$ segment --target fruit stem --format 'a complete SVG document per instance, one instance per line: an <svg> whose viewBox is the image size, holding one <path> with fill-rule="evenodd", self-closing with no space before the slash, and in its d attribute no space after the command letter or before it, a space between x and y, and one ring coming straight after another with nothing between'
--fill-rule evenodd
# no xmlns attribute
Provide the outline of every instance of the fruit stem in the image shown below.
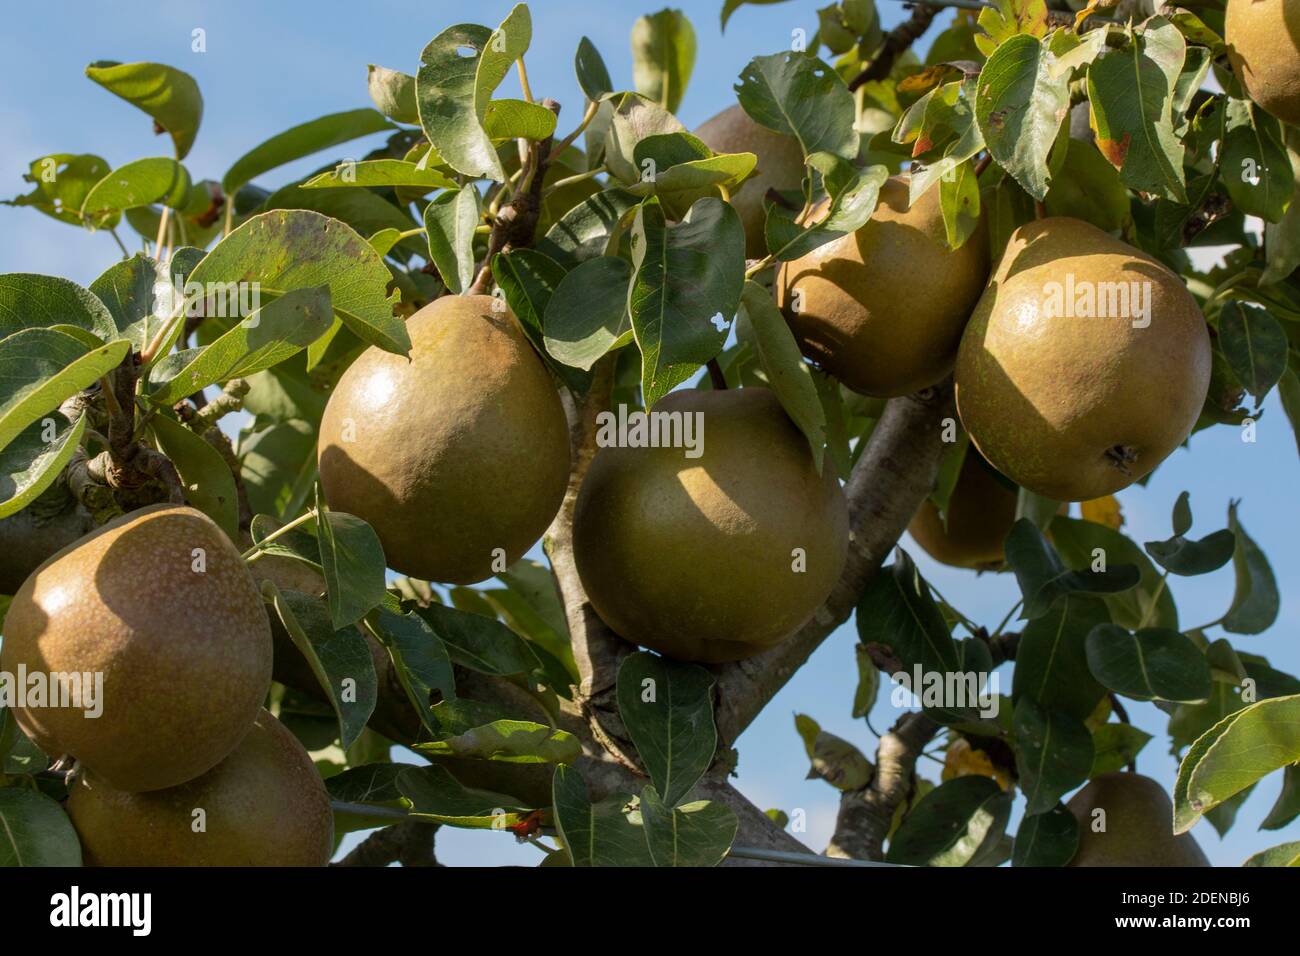
<svg viewBox="0 0 1300 956"><path fill-rule="evenodd" d="M256 543L240 556L244 561L249 562L255 561L265 549L267 545L297 527L316 517L317 513L315 509L309 509L308 511L278 528Z"/></svg>
<svg viewBox="0 0 1300 956"><path fill-rule="evenodd" d="M726 390L728 387L724 373L716 359L712 358L707 361L706 365L712 385L715 390Z"/></svg>

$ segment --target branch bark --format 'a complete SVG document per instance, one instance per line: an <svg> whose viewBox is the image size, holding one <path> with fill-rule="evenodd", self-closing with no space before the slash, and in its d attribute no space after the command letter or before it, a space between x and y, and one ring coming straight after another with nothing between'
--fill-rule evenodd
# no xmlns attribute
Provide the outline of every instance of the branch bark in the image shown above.
<svg viewBox="0 0 1300 956"><path fill-rule="evenodd" d="M852 92L869 82L887 78L898 57L908 50L925 32L940 11L941 7L922 3L913 6L910 19L897 26L887 34L881 47L873 61L848 83L848 89Z"/></svg>

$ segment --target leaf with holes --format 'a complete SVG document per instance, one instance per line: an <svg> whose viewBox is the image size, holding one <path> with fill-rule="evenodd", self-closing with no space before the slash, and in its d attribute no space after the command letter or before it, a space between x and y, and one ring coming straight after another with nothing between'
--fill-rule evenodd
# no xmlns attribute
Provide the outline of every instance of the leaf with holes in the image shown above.
<svg viewBox="0 0 1300 956"><path fill-rule="evenodd" d="M787 52L753 58L741 73L737 91L740 106L755 122L778 133L795 136L806 157L819 152L829 152L849 161L855 160L859 149L858 135L854 127L855 109L853 97L836 72L811 53Z"/></svg>

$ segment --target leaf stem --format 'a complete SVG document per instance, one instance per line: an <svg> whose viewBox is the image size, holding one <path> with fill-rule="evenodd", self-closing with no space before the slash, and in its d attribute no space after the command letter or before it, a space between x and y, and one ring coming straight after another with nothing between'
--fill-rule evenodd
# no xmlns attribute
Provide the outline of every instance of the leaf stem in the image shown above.
<svg viewBox="0 0 1300 956"><path fill-rule="evenodd" d="M524 60L521 56L516 62L522 94L525 101L529 103L534 103L534 99L531 90Z"/></svg>
<svg viewBox="0 0 1300 956"><path fill-rule="evenodd" d="M272 532L244 552L241 556L244 561L251 562L264 551L267 545L297 527L317 517L317 511L313 508Z"/></svg>
<svg viewBox="0 0 1300 956"><path fill-rule="evenodd" d="M750 266L746 270L744 277L746 280L751 279L755 275L775 262L775 259L770 253L764 257L756 261Z"/></svg>
<svg viewBox="0 0 1300 956"><path fill-rule="evenodd" d="M1156 609L1159 600L1165 590L1169 573L1167 568L1162 575L1159 583L1152 597L1151 602L1144 610L1136 630L1140 630L1147 626L1148 620L1151 616L1152 612Z"/></svg>
<svg viewBox="0 0 1300 956"><path fill-rule="evenodd" d="M564 178L556 181L544 189L543 198L547 197L562 188L582 182L593 178L606 172L605 166L601 165L593 169Z"/></svg>

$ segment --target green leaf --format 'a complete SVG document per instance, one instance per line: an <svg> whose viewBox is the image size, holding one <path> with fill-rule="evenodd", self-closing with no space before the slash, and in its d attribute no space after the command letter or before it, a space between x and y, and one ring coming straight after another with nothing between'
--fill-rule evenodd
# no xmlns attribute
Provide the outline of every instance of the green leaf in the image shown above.
<svg viewBox="0 0 1300 956"><path fill-rule="evenodd" d="M473 244L475 230L480 220L478 192L472 185L460 189L443 192L425 207L424 216L430 256L448 290L455 294L461 294L473 283L475 271Z"/></svg>
<svg viewBox="0 0 1300 956"><path fill-rule="evenodd" d="M338 717L341 745L346 750L361 736L374 710L378 694L378 681L369 645L360 631L351 625L335 629L325 604L318 597L291 591L281 591L268 579L261 586L294 645L306 660ZM249 569L257 576L256 562Z"/></svg>
<svg viewBox="0 0 1300 956"><path fill-rule="evenodd" d="M643 788L640 804L641 814L646 841L655 867L709 867L718 865L725 859L735 838L739 824L731 809L719 803L707 801L696 801L675 808L661 799L653 785Z"/></svg>
<svg viewBox="0 0 1300 956"><path fill-rule="evenodd" d="M1264 228L1264 243L1267 266L1260 280L1260 285L1269 285L1287 277L1300 265L1300 134L1293 126L1286 133L1288 155L1296 185L1287 210L1278 224L1266 222Z"/></svg>
<svg viewBox="0 0 1300 956"><path fill-rule="evenodd" d="M413 75L371 64L368 67L368 90L374 104L383 115L396 122L414 125L419 125L419 118L416 97L416 81Z"/></svg>
<svg viewBox="0 0 1300 956"><path fill-rule="evenodd" d="M980 215L980 189L973 162L967 161L956 168L952 175L942 178L940 182L941 209L948 246L953 249L960 248L982 223Z"/></svg>
<svg viewBox="0 0 1300 956"><path fill-rule="evenodd" d="M526 6L518 3L495 31L475 24L459 24L445 29L424 48L416 81L416 93L422 127L433 146L452 168L466 176L504 181L506 176L495 148L483 124L492 93L531 43L531 18Z"/></svg>
<svg viewBox="0 0 1300 956"><path fill-rule="evenodd" d="M699 366L717 354L725 343L729 325L738 306L744 280L744 233L738 216L729 204L708 197L697 201L681 224L669 227L657 198L648 201L639 208L633 225L632 246L634 273L629 294L629 310L636 340L642 354L642 386L646 408L693 375Z"/></svg>
<svg viewBox="0 0 1300 956"><path fill-rule="evenodd" d="M318 174L301 183L301 188L308 189L346 187L398 187L421 190L425 192L435 189L456 189L456 182L438 170L417 163L394 159L373 159L356 162L346 162L333 169Z"/></svg>
<svg viewBox="0 0 1300 956"><path fill-rule="evenodd" d="M575 75L584 94L589 101L596 102L613 92L613 84L603 59L594 44L584 35L580 40L574 59Z"/></svg>
<svg viewBox="0 0 1300 956"><path fill-rule="evenodd" d="M367 617L366 622L374 636L387 648L407 697L427 729L436 734L439 726L432 710L433 702L455 698L455 680L448 648L425 620L413 613L398 614L381 607Z"/></svg>
<svg viewBox="0 0 1300 956"><path fill-rule="evenodd" d="M1051 524L1052 542L1069 567L1076 568L1133 564L1140 572L1139 584L1131 590L1103 595L1114 624L1132 629L1148 625L1178 629L1178 617L1171 591L1166 587L1160 572L1137 544L1119 532L1099 523L1057 515Z"/></svg>
<svg viewBox="0 0 1300 956"><path fill-rule="evenodd" d="M1205 657L1192 641L1180 632L1168 629L1146 628L1133 633L1111 624L1097 625L1087 638L1088 665L1093 675L1112 691L1137 700L1162 700L1186 703L1200 703L1208 700L1211 689L1210 669Z"/></svg>
<svg viewBox="0 0 1300 956"><path fill-rule="evenodd" d="M610 100L609 123L604 145L604 162L609 171L624 184L634 185L642 180L642 171L635 159L635 150L641 141L651 136L684 132L684 128L672 113L637 93L625 93L616 101Z"/></svg>
<svg viewBox="0 0 1300 956"><path fill-rule="evenodd" d="M373 109L365 108L326 115L294 127L270 138L239 158L226 172L221 181L222 191L228 196L232 196L243 186L258 176L293 161L361 137L395 129L381 113Z"/></svg>
<svg viewBox="0 0 1300 956"><path fill-rule="evenodd" d="M1136 567L1126 564L1113 566L1104 571L1082 570L1068 570L1052 545L1028 518L1021 518L1015 522L1005 542L1006 561L1014 572L1024 598L1022 618L1031 620L1046 613L1062 596L1076 592L1103 594L1125 591L1139 584L1140 574Z"/></svg>
<svg viewBox="0 0 1300 956"><path fill-rule="evenodd" d="M387 293L391 272L367 241L347 225L315 212L303 210L277 210L254 216L237 228L209 253L190 274L190 281L206 289L225 289L230 282L254 283L281 294L297 289L329 285L332 310L352 332L367 343L398 354L409 354L410 342L404 322L392 314L392 306L399 300L400 292Z"/></svg>
<svg viewBox="0 0 1300 956"><path fill-rule="evenodd" d="M818 473L822 470L826 443L826 417L809 367L804 361L793 335L767 289L752 281L746 281L742 292L741 305L742 313L752 329L758 356L769 383L786 412L807 438Z"/></svg>
<svg viewBox="0 0 1300 956"><path fill-rule="evenodd" d="M632 329L628 308L628 293L633 271L631 264L620 258L600 256L580 263L559 282L546 307L544 322L544 344L547 352L558 361L566 365L588 370L608 352L630 341Z"/></svg>
<svg viewBox="0 0 1300 956"><path fill-rule="evenodd" d="M501 719L467 730L462 733L436 741L416 745L417 751L436 756L454 756L515 763L571 763L583 754L581 742L570 733L530 721Z"/></svg>
<svg viewBox="0 0 1300 956"><path fill-rule="evenodd" d="M1027 799L1025 812L1030 815L1047 812L1055 806L1063 795L1081 784L1087 779L1094 757L1094 744L1087 728L1081 720L1059 711L1045 709L1029 696L1017 700L1013 720L1016 755L1021 787Z"/></svg>
<svg viewBox="0 0 1300 956"><path fill-rule="evenodd" d="M509 678L528 677L539 671L541 666L536 654L530 645L507 627L495 619L435 604L428 607L415 608L414 613L424 620L447 648L451 659L458 665L492 676Z"/></svg>
<svg viewBox="0 0 1300 956"><path fill-rule="evenodd" d="M1279 396L1285 413L1291 424L1296 441L1298 454L1300 451L1300 378L1295 371L1287 368L1279 382Z"/></svg>
<svg viewBox="0 0 1300 956"><path fill-rule="evenodd" d="M88 331L106 341L116 338L117 327L113 316L96 294L67 279L36 274L10 273L0 276L0 339L26 328L47 328L55 326L70 326Z"/></svg>
<svg viewBox="0 0 1300 956"><path fill-rule="evenodd" d="M1161 196L1181 203L1187 200L1183 169L1184 148L1175 135L1172 122L1171 95L1168 77L1157 62L1144 54L1135 42L1126 49L1115 51L1103 56L1088 69L1087 86L1097 147L1120 172L1120 179L1132 189Z"/></svg>
<svg viewBox="0 0 1300 956"><path fill-rule="evenodd" d="M907 814L891 839L885 859L890 863L917 866L954 867L976 865L1000 842L1010 815L1012 800L991 778L973 775L947 781L923 796Z"/></svg>
<svg viewBox="0 0 1300 956"><path fill-rule="evenodd" d="M33 422L79 391L89 386L121 362L129 350L129 343L122 339L90 350L79 337L53 328L27 328L14 333L0 341L0 449L5 447Z"/></svg>
<svg viewBox="0 0 1300 956"><path fill-rule="evenodd" d="M411 803L411 814L447 825L473 829L500 829L520 823L528 811L512 796L465 787L445 767L430 765L404 769L396 778L397 789Z"/></svg>
<svg viewBox="0 0 1300 956"><path fill-rule="evenodd" d="M45 867L79 867L82 863L80 842L70 820L58 803L46 795L19 787L0 788L0 867L40 866Z"/></svg>
<svg viewBox="0 0 1300 956"><path fill-rule="evenodd" d="M1227 632L1240 634L1258 634L1268 629L1277 618L1280 608L1280 598L1276 579L1266 557L1238 520L1237 513L1238 501L1228 504L1228 525L1237 538L1233 559L1236 583L1232 605L1220 623Z"/></svg>
<svg viewBox="0 0 1300 956"><path fill-rule="evenodd" d="M1043 867L1064 867L1075 855L1079 843L1078 823L1073 814L1059 802L1046 812L1024 817L1015 836L1012 858L1012 866Z"/></svg>
<svg viewBox="0 0 1300 956"><path fill-rule="evenodd" d="M184 487L186 501L215 521L232 540L238 540L238 499L235 481L228 462L214 446L182 424L163 413L151 419L150 429L160 451L170 459L177 469Z"/></svg>
<svg viewBox="0 0 1300 956"><path fill-rule="evenodd" d="M696 54L696 37L689 20L680 10L665 9L656 13L640 17L633 25L631 37L633 80L638 92L661 105L670 112L675 112L680 105L694 66Z"/></svg>
<svg viewBox="0 0 1300 956"><path fill-rule="evenodd" d="M629 794L615 793L593 804L588 797L586 784L580 773L571 767L561 765L556 768L553 786L554 817L561 838L574 867L615 866L654 866L654 858L651 854L639 812L634 812L630 805L633 799Z"/></svg>
<svg viewBox="0 0 1300 956"><path fill-rule="evenodd" d="M23 178L35 184L34 191L11 200L0 200L0 205L29 206L64 223L81 225L80 211L86 195L109 171L108 163L101 157L91 154L51 154L34 160ZM111 220L102 225L107 228L115 226L118 222Z"/></svg>
<svg viewBox="0 0 1300 956"><path fill-rule="evenodd" d="M1300 695L1262 700L1226 717L1195 742L1181 762L1174 790L1174 831L1179 834L1188 831L1202 815L1272 772L1300 760Z"/></svg>
<svg viewBox="0 0 1300 956"><path fill-rule="evenodd" d="M569 210L549 228L545 236L535 244L537 250L569 269L576 267L580 262L605 255L611 240L626 213L638 205L639 198L626 190L616 187L596 194L584 200Z"/></svg>
<svg viewBox="0 0 1300 956"><path fill-rule="evenodd" d="M732 14L743 5L749 5L756 6L787 2L787 0L725 0L721 13L721 29L724 33L727 25Z"/></svg>
<svg viewBox="0 0 1300 956"><path fill-rule="evenodd" d="M775 204L770 207L765 222L765 240L773 255L780 261L792 261L835 239L856 231L866 224L876 210L880 189L888 178L888 171L885 166L875 165L859 169L829 153L819 153L808 157L809 164L820 171L828 184L832 177L842 177L822 219L805 228L799 221L799 211L787 210Z"/></svg>
<svg viewBox="0 0 1300 956"><path fill-rule="evenodd" d="M835 71L811 53L787 52L753 58L741 73L737 91L740 105L755 122L776 132L794 136L799 142L806 157L819 152L829 152L852 162L859 152L859 137L854 127L855 111L853 96Z"/></svg>
<svg viewBox="0 0 1300 956"><path fill-rule="evenodd" d="M514 99L494 99L487 105L482 121L484 130L492 140L505 140L519 138L540 142L549 138L556 132L557 114L544 105Z"/></svg>
<svg viewBox="0 0 1300 956"><path fill-rule="evenodd" d="M633 150L633 163L640 172L640 180L628 188L636 195L658 195L669 218L675 220L681 219L696 200L717 194L719 187L735 189L753 172L757 161L755 154L746 152L715 155L701 140L689 133L680 131L648 135L638 141Z"/></svg>
<svg viewBox="0 0 1300 956"><path fill-rule="evenodd" d="M947 673L960 669L956 646L926 583L905 551L898 549L894 563L874 576L859 601L855 618L860 640L864 645L879 644L891 649L909 675L917 665L926 673Z"/></svg>
<svg viewBox="0 0 1300 956"><path fill-rule="evenodd" d="M134 350L141 351L150 343L180 300L170 276L160 269L157 261L140 252L128 259L121 260L110 267L91 283L90 292L108 313L115 332L98 332L104 325L97 315L94 320L96 333L107 339L119 335L129 340Z"/></svg>
<svg viewBox="0 0 1300 956"><path fill-rule="evenodd" d="M1232 557L1235 547L1235 535L1229 530L1224 529L1195 541L1177 535L1165 541L1148 542L1144 545L1148 553L1159 565L1174 574L1188 576L1209 573L1225 565Z"/></svg>
<svg viewBox="0 0 1300 956"><path fill-rule="evenodd" d="M1291 764L1284 769L1282 789L1274 805L1265 819L1260 825L1260 830L1275 830L1283 828L1300 816L1300 764Z"/></svg>
<svg viewBox="0 0 1300 956"><path fill-rule="evenodd" d="M1224 132L1219 157L1223 183L1234 205L1244 214L1258 216L1271 223L1280 222L1291 200L1296 184L1279 121L1247 100L1240 100L1227 97Z"/></svg>
<svg viewBox="0 0 1300 956"><path fill-rule="evenodd" d="M86 428L86 417L83 413L71 426L61 414L51 413L48 417L33 422L0 452L0 518L8 517L26 507L55 482L79 446Z"/></svg>
<svg viewBox="0 0 1300 956"><path fill-rule="evenodd" d="M1107 232L1124 229L1132 220L1129 193L1121 181L1117 170L1096 150L1081 144L1067 151L1061 172L1053 178L1045 200L1048 216L1066 216L1084 220Z"/></svg>
<svg viewBox="0 0 1300 956"><path fill-rule="evenodd" d="M331 620L336 629L358 621L383 601L386 595L384 552L378 536L369 524L357 516L335 511L322 511L318 500L317 517L324 517L317 524L323 575L325 579Z"/></svg>
<svg viewBox="0 0 1300 956"><path fill-rule="evenodd" d="M144 62L123 64L109 61L99 61L86 67L86 75L101 86L140 109L152 118L156 124L172 136L177 159L184 159L192 147L202 118L203 102L197 83L189 74L166 65Z"/></svg>
<svg viewBox="0 0 1300 956"><path fill-rule="evenodd" d="M1233 373L1244 388L1260 403L1267 392L1279 381L1287 367L1288 339L1277 319L1264 308L1234 300L1224 302L1219 318L1219 345Z"/></svg>
<svg viewBox="0 0 1300 956"><path fill-rule="evenodd" d="M134 161L111 171L90 190L82 204L81 214L89 226L100 227L122 211L159 202L177 209L187 202L191 186L189 174L175 159L160 157Z"/></svg>
<svg viewBox="0 0 1300 956"><path fill-rule="evenodd" d="M855 649L858 677L851 716L856 719L867 716L876 702L880 684L880 673L863 644L856 644Z"/></svg>
<svg viewBox="0 0 1300 956"><path fill-rule="evenodd" d="M333 321L329 286L295 289L277 297L239 322L210 344L204 347L159 389L149 394L149 400L159 406L169 406L209 385L252 374L279 364L320 338L330 327Z"/></svg>
<svg viewBox="0 0 1300 956"><path fill-rule="evenodd" d="M1016 653L1013 692L1014 698L1029 696L1046 708L1059 711L1081 720L1088 718L1106 692L1088 670L1086 640L1093 628L1110 622L1110 615L1103 601L1089 594L1072 593L1054 604L1048 612L1029 621L1023 630Z"/></svg>
<svg viewBox="0 0 1300 956"><path fill-rule="evenodd" d="M1051 57L1045 44L1034 36L1018 34L1004 41L992 54L981 70L976 97L976 119L991 156L1037 200L1045 199L1051 178L1047 159L1069 109L1068 76L1053 77L1049 68Z"/></svg>
<svg viewBox="0 0 1300 956"><path fill-rule="evenodd" d="M716 749L717 737L712 708L713 676L697 665L680 663L639 650L622 660L617 677L617 695L619 712L657 791L661 791L667 804L674 807L681 803L709 767Z"/></svg>
<svg viewBox="0 0 1300 956"><path fill-rule="evenodd" d="M1090 780L1105 774L1120 771L1132 763L1148 742L1152 739L1151 735L1129 724L1121 723L1105 723L1093 729L1094 754L1093 763L1088 775Z"/></svg>
<svg viewBox="0 0 1300 956"><path fill-rule="evenodd" d="M1300 867L1300 841L1296 841L1279 845L1252 855L1243 865L1247 867Z"/></svg>
<svg viewBox="0 0 1300 956"><path fill-rule="evenodd" d="M524 248L496 254L491 264L493 276L525 333L549 368L564 385L577 395L585 394L592 378L584 371L573 368L553 359L547 350L544 331L544 318L556 291L566 275L563 266L537 250Z"/></svg>

